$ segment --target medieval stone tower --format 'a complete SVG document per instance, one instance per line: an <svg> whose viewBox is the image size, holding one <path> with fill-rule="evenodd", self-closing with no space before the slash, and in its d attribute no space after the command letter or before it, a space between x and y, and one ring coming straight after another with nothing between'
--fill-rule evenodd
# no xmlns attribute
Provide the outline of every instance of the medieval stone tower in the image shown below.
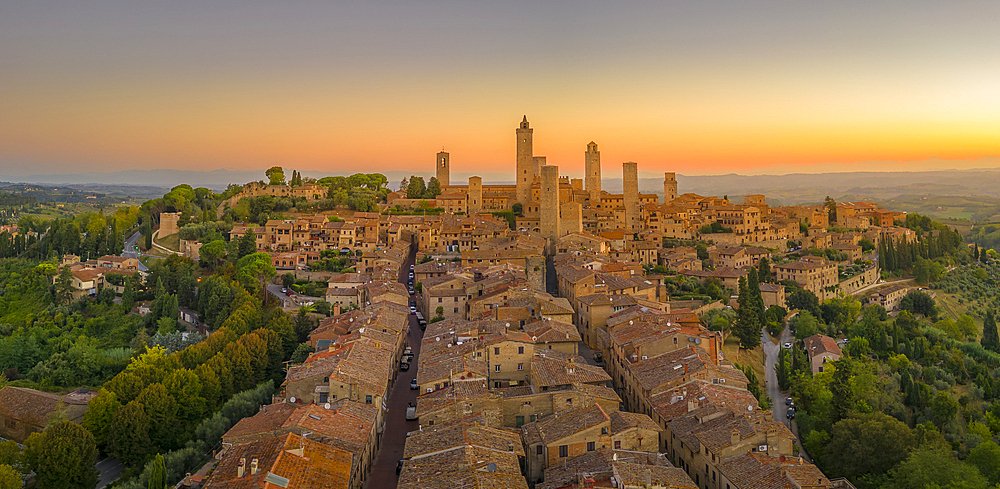
<svg viewBox="0 0 1000 489"><path fill-rule="evenodd" d="M516 195L517 201L525 205L531 200L531 186L534 180L535 172L533 157L532 135L533 131L529 126L525 115L522 121L516 131L517 143L516 148Z"/></svg>
<svg viewBox="0 0 1000 489"><path fill-rule="evenodd" d="M625 162L623 165L623 199L625 211L625 229L632 232L637 232L639 225L638 183L636 162Z"/></svg>
<svg viewBox="0 0 1000 489"><path fill-rule="evenodd" d="M587 150L585 153L585 183L586 189L590 194L590 205L593 207L600 203L602 189L601 188L600 152L596 143L592 141L587 146Z"/></svg>
<svg viewBox="0 0 1000 489"><path fill-rule="evenodd" d="M677 185L676 177L674 172L665 172L664 187L664 203L669 202L677 197L678 186Z"/></svg>
<svg viewBox="0 0 1000 489"><path fill-rule="evenodd" d="M547 247L560 237L559 228L559 222L560 218L559 207L560 203L559 196L559 173L558 166L552 165L546 165L541 168L540 193L539 205L540 209L540 229L542 237L547 240Z"/></svg>
<svg viewBox="0 0 1000 489"><path fill-rule="evenodd" d="M472 216L482 211L483 205L483 193L482 178L478 176L471 176L468 181L467 205L468 209L468 215Z"/></svg>
<svg viewBox="0 0 1000 489"><path fill-rule="evenodd" d="M533 164L533 178L540 176L540 167L547 165L547 158L544 156L533 156L532 160Z"/></svg>
<svg viewBox="0 0 1000 489"><path fill-rule="evenodd" d="M437 153L436 176L437 179L442 186L446 186L450 185L450 154L443 151L438 153Z"/></svg>

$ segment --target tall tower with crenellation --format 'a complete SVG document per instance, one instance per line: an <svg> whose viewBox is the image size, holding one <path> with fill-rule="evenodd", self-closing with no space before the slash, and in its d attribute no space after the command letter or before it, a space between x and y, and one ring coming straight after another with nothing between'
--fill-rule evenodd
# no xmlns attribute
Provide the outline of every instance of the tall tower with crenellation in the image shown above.
<svg viewBox="0 0 1000 489"><path fill-rule="evenodd" d="M585 183L586 189L590 194L590 205L593 207L600 203L602 189L601 188L601 178L600 155L597 144L592 141L587 146L587 150L585 153Z"/></svg>
<svg viewBox="0 0 1000 489"><path fill-rule="evenodd" d="M673 200L677 197L678 187L675 174L674 172L665 172L664 189L664 204Z"/></svg>
<svg viewBox="0 0 1000 489"><path fill-rule="evenodd" d="M438 153L437 152L436 177L441 186L450 186L450 154L443 151Z"/></svg>
<svg viewBox="0 0 1000 489"><path fill-rule="evenodd" d="M533 150L532 139L533 129L531 129L525 115L522 121L516 131L517 143L516 148L516 201L527 205L531 200L531 188L535 175L535 169L533 157Z"/></svg>
<svg viewBox="0 0 1000 489"><path fill-rule="evenodd" d="M468 181L467 206L469 216L473 216L482 211L483 205L483 193L482 178L478 176L471 176Z"/></svg>
<svg viewBox="0 0 1000 489"><path fill-rule="evenodd" d="M623 200L625 211L625 229L631 232L637 232L639 228L639 201L637 170L637 163L633 162L625 162L623 165Z"/></svg>
<svg viewBox="0 0 1000 489"><path fill-rule="evenodd" d="M540 229L542 237L547 240L547 248L553 245L560 236L559 228L560 222L559 177L559 171L558 166L552 165L541 166L539 206L540 210Z"/></svg>

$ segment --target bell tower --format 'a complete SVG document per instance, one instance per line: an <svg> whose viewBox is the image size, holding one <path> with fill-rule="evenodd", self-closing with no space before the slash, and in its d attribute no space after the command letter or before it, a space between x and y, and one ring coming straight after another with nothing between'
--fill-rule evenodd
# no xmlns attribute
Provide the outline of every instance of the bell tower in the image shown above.
<svg viewBox="0 0 1000 489"><path fill-rule="evenodd" d="M436 177L442 187L450 185L450 153L443 151L437 153L436 162Z"/></svg>

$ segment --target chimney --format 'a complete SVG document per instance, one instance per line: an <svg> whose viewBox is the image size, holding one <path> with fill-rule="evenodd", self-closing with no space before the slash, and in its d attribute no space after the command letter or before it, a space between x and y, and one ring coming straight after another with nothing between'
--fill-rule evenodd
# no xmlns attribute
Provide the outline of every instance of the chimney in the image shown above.
<svg viewBox="0 0 1000 489"><path fill-rule="evenodd" d="M238 478L242 478L244 476L245 470L246 459L241 457L237 467L237 476Z"/></svg>
<svg viewBox="0 0 1000 489"><path fill-rule="evenodd" d="M258 472L258 459L254 458L251 463L250 470L250 475L256 475Z"/></svg>
<svg viewBox="0 0 1000 489"><path fill-rule="evenodd" d="M740 439L740 434L738 430L734 429L731 433L731 445L735 445L739 443Z"/></svg>
<svg viewBox="0 0 1000 489"><path fill-rule="evenodd" d="M332 316L333 315L335 316L340 314L341 312L340 304L338 303L333 306Z"/></svg>

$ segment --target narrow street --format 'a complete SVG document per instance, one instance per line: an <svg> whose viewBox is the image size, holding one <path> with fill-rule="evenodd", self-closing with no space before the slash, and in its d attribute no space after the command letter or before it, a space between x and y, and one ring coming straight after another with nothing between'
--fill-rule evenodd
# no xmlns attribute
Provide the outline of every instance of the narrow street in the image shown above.
<svg viewBox="0 0 1000 489"><path fill-rule="evenodd" d="M794 343L795 339L791 333L787 319L777 344L774 344L766 330L762 330L761 342L765 355L766 381L766 391L772 403L772 415L774 420L779 421L786 425L793 434L798 438L798 431L795 422L786 418L785 394L781 392L777 381L776 367L782 345L786 343ZM808 454L803 449L800 453L807 461L811 461ZM796 439L796 443L801 447L801 440Z"/></svg>
<svg viewBox="0 0 1000 489"><path fill-rule="evenodd" d="M771 398L772 404L773 419L789 424L785 416L784 400L786 396L782 394L779 388L776 372L776 366L782 345L787 342L793 342L794 340L787 323L780 336L778 344L772 343L770 335L764 330L762 330L761 342L765 354L766 382L767 395Z"/></svg>
<svg viewBox="0 0 1000 489"><path fill-rule="evenodd" d="M409 327L408 342L414 356L409 371L399 373L391 389L387 403L386 423L382 436L378 455L365 484L365 489L390 489L397 487L398 477L395 470L397 462L402 459L407 433L418 428L417 421L406 421L405 416L406 408L412 401L415 405L418 391L410 389L410 381L416 377L420 348L423 333L420 329L415 316L411 314L409 318ZM401 268L399 282L406 284L410 266L415 261L415 250L411 250L410 256Z"/></svg>

